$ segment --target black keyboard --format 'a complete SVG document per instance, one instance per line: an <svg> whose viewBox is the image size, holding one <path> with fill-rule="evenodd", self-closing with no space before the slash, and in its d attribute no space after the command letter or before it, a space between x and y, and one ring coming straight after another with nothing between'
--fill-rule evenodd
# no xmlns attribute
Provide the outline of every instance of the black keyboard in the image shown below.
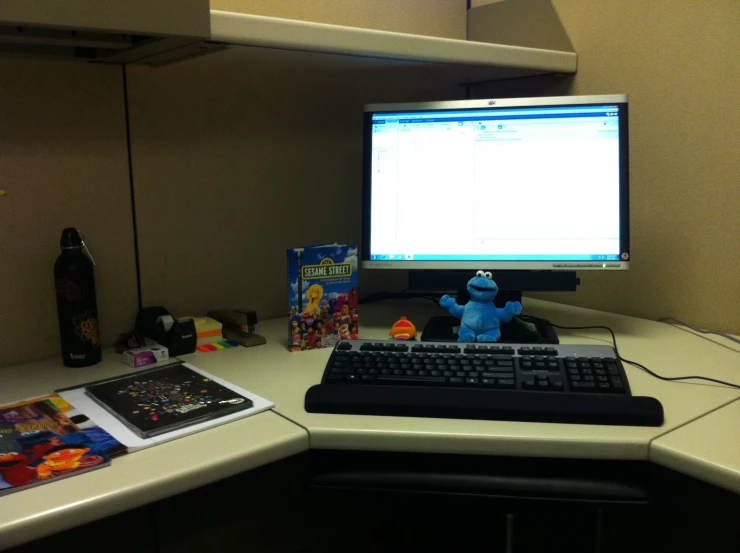
<svg viewBox="0 0 740 553"><path fill-rule="evenodd" d="M308 412L521 421L646 426L660 426L663 422L663 407L654 397L632 397L624 368L611 347L598 345L558 345L548 346L376 341L357 340L340 342L331 354L320 385L314 386L307 392L305 406Z"/></svg>

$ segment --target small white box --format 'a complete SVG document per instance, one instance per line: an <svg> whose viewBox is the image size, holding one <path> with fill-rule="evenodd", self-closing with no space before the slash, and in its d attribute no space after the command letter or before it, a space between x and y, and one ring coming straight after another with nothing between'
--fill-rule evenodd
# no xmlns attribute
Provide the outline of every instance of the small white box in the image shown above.
<svg viewBox="0 0 740 553"><path fill-rule="evenodd" d="M161 362L169 359L169 355L168 348L158 344L151 346L123 351L123 362L132 367L137 368Z"/></svg>

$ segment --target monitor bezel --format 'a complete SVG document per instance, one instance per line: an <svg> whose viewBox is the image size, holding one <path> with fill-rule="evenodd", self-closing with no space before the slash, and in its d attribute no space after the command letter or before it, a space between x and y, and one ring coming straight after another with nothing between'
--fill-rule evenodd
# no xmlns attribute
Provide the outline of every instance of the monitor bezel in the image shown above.
<svg viewBox="0 0 740 553"><path fill-rule="evenodd" d="M433 102L375 104L366 105L364 109L362 209L362 233L361 266L368 269L435 270L465 270L469 269L512 270L548 270L557 271L590 270L628 270L630 261L629 202L629 164L628 97L624 94L614 95L601 95L521 98L485 99ZM516 107L567 106L577 107L592 104L619 104L619 153L620 177L619 181L620 237L621 260L615 261L572 261L554 260L542 261L520 260L483 260L461 261L434 260L430 261L402 260L370 260L371 185L372 139L372 116L377 113L407 111L450 111L476 109L492 109Z"/></svg>

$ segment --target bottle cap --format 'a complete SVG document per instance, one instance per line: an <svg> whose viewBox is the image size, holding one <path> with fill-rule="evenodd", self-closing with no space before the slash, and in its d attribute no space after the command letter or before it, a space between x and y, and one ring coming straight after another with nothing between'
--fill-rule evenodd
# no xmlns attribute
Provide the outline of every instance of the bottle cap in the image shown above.
<svg viewBox="0 0 740 553"><path fill-rule="evenodd" d="M84 236L80 233L78 229L73 227L68 227L63 230L60 245L61 249L74 249L83 248L92 262L94 267L96 264L84 240Z"/></svg>
<svg viewBox="0 0 740 553"><path fill-rule="evenodd" d="M82 248L82 239L78 230L74 227L70 227L64 229L62 233L60 245L62 249L67 249Z"/></svg>

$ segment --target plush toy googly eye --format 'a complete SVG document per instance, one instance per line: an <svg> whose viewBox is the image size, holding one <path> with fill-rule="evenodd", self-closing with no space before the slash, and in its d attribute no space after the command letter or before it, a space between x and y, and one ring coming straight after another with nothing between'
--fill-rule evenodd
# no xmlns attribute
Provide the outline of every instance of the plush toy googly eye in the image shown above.
<svg viewBox="0 0 740 553"><path fill-rule="evenodd" d="M482 270L478 270L476 274L477 277L484 277L485 275L485 274Z"/></svg>
<svg viewBox="0 0 740 553"><path fill-rule="evenodd" d="M490 279L492 279L492 273L488 271L487 270L484 274L485 278Z"/></svg>

